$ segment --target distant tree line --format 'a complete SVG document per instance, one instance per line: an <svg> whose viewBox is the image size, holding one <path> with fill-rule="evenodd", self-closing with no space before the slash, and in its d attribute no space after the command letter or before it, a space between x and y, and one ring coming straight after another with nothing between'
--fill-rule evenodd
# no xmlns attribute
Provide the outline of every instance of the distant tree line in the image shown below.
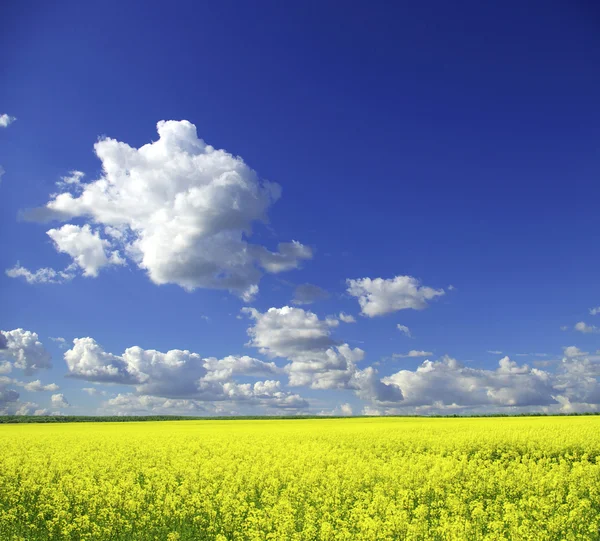
<svg viewBox="0 0 600 541"><path fill-rule="evenodd" d="M372 418L377 416L319 416L315 415L293 416L218 416L208 417L174 416L165 415L159 416L24 416L0 416L0 424L57 423L98 422L134 422L157 421L201 421L248 420L294 420ZM418 415L403 415L383 416L381 417L408 418L483 418L506 417L522 417L581 416L600 415L600 412L584 412L580 413L522 413L516 414L500 413L486 414Z"/></svg>

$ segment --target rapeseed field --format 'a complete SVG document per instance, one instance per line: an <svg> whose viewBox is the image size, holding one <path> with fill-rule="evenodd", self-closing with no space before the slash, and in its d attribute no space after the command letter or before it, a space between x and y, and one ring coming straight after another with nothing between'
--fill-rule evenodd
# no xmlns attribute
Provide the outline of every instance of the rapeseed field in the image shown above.
<svg viewBox="0 0 600 541"><path fill-rule="evenodd" d="M201 421L60 424L0 426L0 540L21 540L219 540L589 540L600 539L600 417L523 417L513 418L433 419L419 418L376 418L303 420Z"/></svg>

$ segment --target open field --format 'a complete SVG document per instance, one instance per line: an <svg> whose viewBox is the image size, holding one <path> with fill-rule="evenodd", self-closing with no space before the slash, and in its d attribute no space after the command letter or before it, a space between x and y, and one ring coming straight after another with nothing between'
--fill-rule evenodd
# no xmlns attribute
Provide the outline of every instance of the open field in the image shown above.
<svg viewBox="0 0 600 541"><path fill-rule="evenodd" d="M394 540L398 539L581 540L600 539L600 417L479 418L475 419L377 418L300 420L190 421L88 424L0 425L0 539L5 540L294 540Z"/></svg>

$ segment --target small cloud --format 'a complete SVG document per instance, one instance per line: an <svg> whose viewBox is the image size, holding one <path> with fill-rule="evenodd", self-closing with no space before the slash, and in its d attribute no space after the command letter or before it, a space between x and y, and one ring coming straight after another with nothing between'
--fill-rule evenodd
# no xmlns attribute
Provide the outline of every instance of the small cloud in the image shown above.
<svg viewBox="0 0 600 541"><path fill-rule="evenodd" d="M243 291L240 296L244 302L249 303L253 301L256 297L258 295L259 289L258 285L254 284L253 284Z"/></svg>
<svg viewBox="0 0 600 541"><path fill-rule="evenodd" d="M339 320L335 317L337 316L327 316L325 319L325 324L331 327L335 327L339 326Z"/></svg>
<svg viewBox="0 0 600 541"><path fill-rule="evenodd" d="M434 352L419 350L411 350L406 354L393 354L392 357L395 358L406 358L423 357L432 356Z"/></svg>
<svg viewBox="0 0 600 541"><path fill-rule="evenodd" d="M447 289L449 290L447 291L452 291L456 290L456 287L452 285L449 285Z"/></svg>
<svg viewBox="0 0 600 541"><path fill-rule="evenodd" d="M569 346L567 347L563 347L563 351L565 356L569 358L572 358L581 356L588 355L588 352L583 351L578 348L579 347L573 346Z"/></svg>
<svg viewBox="0 0 600 541"><path fill-rule="evenodd" d="M0 127L5 128L9 126L12 123L17 120L16 117L11 116L7 114L1 114L0 117Z"/></svg>
<svg viewBox="0 0 600 541"><path fill-rule="evenodd" d="M92 396L96 396L100 395L101 396L106 396L107 392L103 390L100 390L94 387L85 387L87 388L82 388L82 391L87 393L88 395Z"/></svg>
<svg viewBox="0 0 600 541"><path fill-rule="evenodd" d="M379 416L383 415L382 411L380 409L370 406L366 406L365 405L362 411L362 415L369 416Z"/></svg>
<svg viewBox="0 0 600 541"><path fill-rule="evenodd" d="M339 318L342 322L347 323L354 323L357 321L356 320L352 315L342 312L339 314Z"/></svg>
<svg viewBox="0 0 600 541"><path fill-rule="evenodd" d="M444 289L434 289L430 287L421 285L420 281L412 276L398 275L391 279L375 278L346 279L347 293L357 298L361 309L361 314L367 317L374 317L381 316L401 310L409 309L420 310L427 308L430 301L445 294Z"/></svg>
<svg viewBox="0 0 600 541"><path fill-rule="evenodd" d="M515 356L524 357L524 356L528 356L531 354L527 353L516 353Z"/></svg>
<svg viewBox="0 0 600 541"><path fill-rule="evenodd" d="M38 379L30 382L25 382L15 381L14 383L19 386L24 388L26 391L33 392L51 391L54 392L60 389L57 384L53 383L45 385Z"/></svg>
<svg viewBox="0 0 600 541"><path fill-rule="evenodd" d="M582 321L577 323L574 327L576 331L588 334L591 333L595 334L600 333L600 328L597 327L593 325L588 325L584 322Z"/></svg>
<svg viewBox="0 0 600 541"><path fill-rule="evenodd" d="M568 326L564 325L560 327L560 330L562 331L566 331L570 328Z"/></svg>
<svg viewBox="0 0 600 541"><path fill-rule="evenodd" d="M559 361L553 360L535 360L531 363L536 367L541 368L545 368L558 364Z"/></svg>
<svg viewBox="0 0 600 541"><path fill-rule="evenodd" d="M53 407L58 408L66 408L70 406L70 405L64 394L60 393L56 394L51 395L51 402Z"/></svg>
<svg viewBox="0 0 600 541"><path fill-rule="evenodd" d="M349 403L345 403L340 406L340 410L343 415L351 416L353 415L353 411L352 407Z"/></svg>
<svg viewBox="0 0 600 541"><path fill-rule="evenodd" d="M323 416L353 416L353 411L352 406L348 403L344 403L330 410L322 410L316 415Z"/></svg>
<svg viewBox="0 0 600 541"><path fill-rule="evenodd" d="M297 286L294 293L294 298L291 303L298 305L306 305L311 304L319 300L323 300L329 298L329 293L325 290L315 285L306 283Z"/></svg>
<svg viewBox="0 0 600 541"><path fill-rule="evenodd" d="M412 337L410 329L406 326L405 325L397 324L397 329L402 333L409 337Z"/></svg>
<svg viewBox="0 0 600 541"><path fill-rule="evenodd" d="M58 347L62 349L64 349L68 347L68 345L66 339L62 337L49 337L53 342L57 343Z"/></svg>
<svg viewBox="0 0 600 541"><path fill-rule="evenodd" d="M503 353L502 351L498 350L487 350L487 353L497 355L502 355Z"/></svg>
<svg viewBox="0 0 600 541"><path fill-rule="evenodd" d="M80 171L74 170L69 172L69 175L61 177L61 178L57 183L56 181L56 186L62 189L75 188L80 187L81 181L86 174Z"/></svg>
<svg viewBox="0 0 600 541"><path fill-rule="evenodd" d="M589 309L590 316L591 315L596 315L600 314L600 306L597 307Z"/></svg>
<svg viewBox="0 0 600 541"><path fill-rule="evenodd" d="M15 278L24 278L29 284L48 283L57 284L69 281L75 277L73 265L70 265L62 271L58 271L47 267L39 269L36 271L31 271L17 263L15 267L6 270L5 273L8 277Z"/></svg>

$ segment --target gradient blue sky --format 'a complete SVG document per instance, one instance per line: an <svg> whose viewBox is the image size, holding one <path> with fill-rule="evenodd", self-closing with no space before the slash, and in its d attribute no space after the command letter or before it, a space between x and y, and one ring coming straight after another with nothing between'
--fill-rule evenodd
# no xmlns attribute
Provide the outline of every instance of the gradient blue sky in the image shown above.
<svg viewBox="0 0 600 541"><path fill-rule="evenodd" d="M25 329L39 336L14 333L7 342L0 411L84 413L362 413L597 410L600 403L600 315L589 312L600 304L598 203L600 196L600 10L591 2L423 2L419 3L275 2L10 2L2 6L0 113L17 119L0 128L0 165L5 171L0 184L0 330ZM32 272L44 267L61 271L73 261L45 234L49 229L85 225L106 240L105 221L88 215L42 223L23 219L23 210L45 206L60 189L55 183L75 170L85 173L82 183L92 183L104 175L94 144L104 136L138 148L158 140L157 121L185 119L196 127L198 138L243 160L259 179L279 183L282 197L268 205L268 226L251 219L251 243L276 253L278 242L299 241L313 256L286 261L286 271L263 270L256 298L244 303L238 291L199 286L188 292L165 270L168 283L158 285L115 243L126 263L99 268L97 277L86 277L78 267L64 283L32 283L9 272L18 264ZM165 373L135 372L122 353L130 346L159 351L188 350L199 355L182 361L188 368L168 378L204 377L211 372L203 359L246 355L270 365L252 373L238 367L213 396L160 385ZM347 279L384 279L379 301L393 304L373 317L363 313ZM427 301L390 282L404 275L445 293ZM315 284L329 294L311 304L292 304L296 285ZM22 373L18 358L45 354L52 355L52 367ZM113 357L73 350L73 339L87 337ZM59 385L59 391L27 391L23 384L36 380ZM329 347L339 357L336 367L314 368ZM337 350L342 343L365 351L350 360ZM341 312L353 315L357 323L323 323ZM108 383L99 374L109 365L122 371ZM271 307L283 318L271 327L264 316ZM311 327L320 346L297 337ZM282 316L284 306L296 307L294 322ZM300 384L292 384L291 375L302 362ZM263 392L255 381L280 381ZM277 329L288 337L284 346L272 335ZM412 350L428 353L418 357L398 357ZM71 371L62 356L73 351ZM421 309L395 309L405 301ZM49 337L64 337L63 347ZM98 389L92 397L82 387ZM396 326L408 326L410 337Z"/></svg>

